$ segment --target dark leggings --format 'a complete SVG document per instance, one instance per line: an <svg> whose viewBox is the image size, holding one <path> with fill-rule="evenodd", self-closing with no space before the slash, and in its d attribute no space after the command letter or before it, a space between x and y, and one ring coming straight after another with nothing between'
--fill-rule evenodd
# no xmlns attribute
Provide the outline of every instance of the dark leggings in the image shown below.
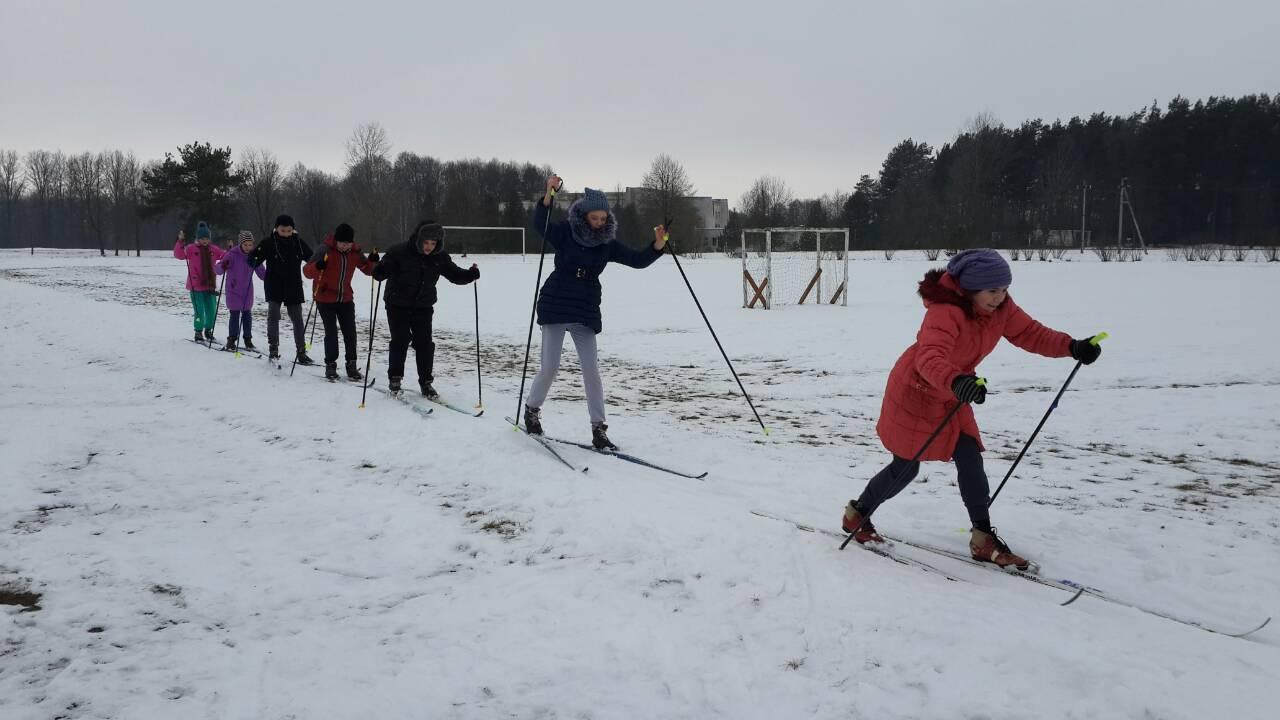
<svg viewBox="0 0 1280 720"><path fill-rule="evenodd" d="M957 468L958 485L973 527L981 529L989 529L990 523L988 508L989 484L984 469L981 451L975 438L961 433L957 442L952 458ZM895 455L891 463L870 480L856 504L860 512L869 517L884 502L895 496L911 482L919 471L919 462L911 462Z"/></svg>

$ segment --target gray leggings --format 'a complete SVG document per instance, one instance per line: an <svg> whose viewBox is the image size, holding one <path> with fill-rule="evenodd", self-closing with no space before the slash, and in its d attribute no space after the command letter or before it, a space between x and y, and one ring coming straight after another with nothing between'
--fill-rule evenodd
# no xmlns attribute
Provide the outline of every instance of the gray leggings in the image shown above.
<svg viewBox="0 0 1280 720"><path fill-rule="evenodd" d="M301 304L288 304L286 309L292 324L295 345L298 352L302 352L305 347L305 327ZM267 330L269 347L279 347L279 326L281 318L281 302L275 301L268 301L268 323Z"/></svg>
<svg viewBox="0 0 1280 720"><path fill-rule="evenodd" d="M533 408L541 408L559 369L565 333L569 333L573 339L580 362L591 422L600 423L605 422L605 408L603 388L599 372L595 331L583 324L550 324L541 326L541 358L539 370L531 384L527 405Z"/></svg>

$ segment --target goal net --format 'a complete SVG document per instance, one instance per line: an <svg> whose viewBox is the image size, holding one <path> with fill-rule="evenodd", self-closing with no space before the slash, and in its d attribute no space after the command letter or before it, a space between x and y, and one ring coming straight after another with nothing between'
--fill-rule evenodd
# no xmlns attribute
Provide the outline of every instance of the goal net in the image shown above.
<svg viewBox="0 0 1280 720"><path fill-rule="evenodd" d="M768 228L743 230L741 237L741 250L743 278L743 307L769 309L775 305L836 304L847 306L848 254L849 232L844 228L802 228Z"/></svg>

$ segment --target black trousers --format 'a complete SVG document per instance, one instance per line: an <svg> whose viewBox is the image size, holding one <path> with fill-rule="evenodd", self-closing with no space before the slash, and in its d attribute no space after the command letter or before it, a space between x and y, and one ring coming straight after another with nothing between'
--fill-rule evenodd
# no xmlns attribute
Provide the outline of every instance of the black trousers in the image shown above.
<svg viewBox="0 0 1280 720"><path fill-rule="evenodd" d="M355 302L345 303L316 303L324 328L325 364L336 363L338 356L338 329L340 326L345 350L346 365L351 366L357 365L357 344L355 320Z"/></svg>
<svg viewBox="0 0 1280 720"><path fill-rule="evenodd" d="M433 366L435 345L432 339L432 324L434 309L395 306L387 305L386 314L391 336L389 349L388 370L389 377L400 378L404 377L404 368L409 345L414 348L419 384L427 384L433 382Z"/></svg>
<svg viewBox="0 0 1280 720"><path fill-rule="evenodd" d="M990 521L988 509L989 487L988 479L984 469L981 451L975 438L961 433L953 454L953 460L957 468L957 477L959 488L973 527L981 529L989 529ZM879 505L900 493L918 473L920 462L913 463L895 455L890 464L871 479L856 504L861 512L867 516L871 515Z"/></svg>

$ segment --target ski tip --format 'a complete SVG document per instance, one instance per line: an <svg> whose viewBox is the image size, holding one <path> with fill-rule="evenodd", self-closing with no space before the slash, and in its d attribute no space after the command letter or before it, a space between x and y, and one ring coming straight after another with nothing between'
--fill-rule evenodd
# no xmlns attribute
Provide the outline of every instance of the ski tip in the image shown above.
<svg viewBox="0 0 1280 720"><path fill-rule="evenodd" d="M707 477L709 473L705 471L700 474L696 475L693 476L693 479L703 480Z"/></svg>

